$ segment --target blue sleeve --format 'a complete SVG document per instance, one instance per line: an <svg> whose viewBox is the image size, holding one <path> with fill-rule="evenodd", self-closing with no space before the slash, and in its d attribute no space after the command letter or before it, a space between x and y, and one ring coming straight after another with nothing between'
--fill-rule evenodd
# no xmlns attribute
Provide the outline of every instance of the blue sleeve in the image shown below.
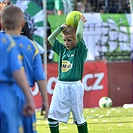
<svg viewBox="0 0 133 133"><path fill-rule="evenodd" d="M22 63L20 59L19 58L20 54L16 46L15 47L11 47L13 48L9 51L8 50L9 56L9 62L11 73L12 73L18 70L22 69Z"/></svg>
<svg viewBox="0 0 133 133"><path fill-rule="evenodd" d="M37 54L34 59L34 63L33 64L34 70L33 74L34 78L35 81L40 80L45 80L46 79L43 69L41 58L40 54Z"/></svg>
<svg viewBox="0 0 133 133"><path fill-rule="evenodd" d="M0 33L0 80L4 82L12 82L12 74L16 71L21 69L22 67L21 61L20 61L18 57L19 57L19 53L14 41L11 39L12 38L3 33Z"/></svg>

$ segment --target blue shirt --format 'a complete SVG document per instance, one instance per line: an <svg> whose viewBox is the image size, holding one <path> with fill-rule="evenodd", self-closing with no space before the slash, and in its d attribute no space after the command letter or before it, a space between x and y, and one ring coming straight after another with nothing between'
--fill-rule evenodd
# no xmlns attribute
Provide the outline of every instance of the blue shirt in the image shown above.
<svg viewBox="0 0 133 133"><path fill-rule="evenodd" d="M36 45L33 41L29 39L25 36L21 36L23 35L19 36L12 36L17 46L19 51L20 51L21 57L20 55L20 59L22 59L23 65L25 70L29 85L32 87L33 87L35 82L38 80L45 80L45 76L43 70L42 64L41 57L39 53L38 49Z"/></svg>
<svg viewBox="0 0 133 133"><path fill-rule="evenodd" d="M11 37L6 35L5 33L0 33L0 83L1 81L4 82L10 83L12 82L11 77L12 79L12 73L16 71L21 69L22 67L21 59L20 61L18 57L19 57L19 54L20 56L18 49L17 51L17 47L16 47L14 42L12 38L11 40Z"/></svg>

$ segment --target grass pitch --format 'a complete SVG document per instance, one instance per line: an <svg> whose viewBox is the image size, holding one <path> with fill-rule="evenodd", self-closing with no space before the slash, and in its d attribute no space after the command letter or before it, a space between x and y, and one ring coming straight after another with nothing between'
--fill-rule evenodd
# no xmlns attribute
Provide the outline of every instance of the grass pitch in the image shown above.
<svg viewBox="0 0 133 133"><path fill-rule="evenodd" d="M133 108L126 108L119 107L115 108L102 108L104 109L98 108L94 108L84 109L84 115L88 123L89 133L133 133ZM38 133L50 133L50 132L47 120L40 116L40 112L38 111L36 112L37 116L37 127ZM67 125L66 124L60 123L60 133L77 133L77 128L75 124L73 124L73 120L71 115Z"/></svg>

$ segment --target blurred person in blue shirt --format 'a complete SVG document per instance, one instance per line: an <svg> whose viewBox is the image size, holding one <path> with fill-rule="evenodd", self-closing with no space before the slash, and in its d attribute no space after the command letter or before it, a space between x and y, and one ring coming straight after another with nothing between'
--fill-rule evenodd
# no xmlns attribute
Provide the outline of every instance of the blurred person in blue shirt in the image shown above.
<svg viewBox="0 0 133 133"><path fill-rule="evenodd" d="M21 31L25 23L24 16L24 15L21 9L13 5L12 5L5 7L2 11L2 24L4 28L6 33L11 35L13 39L14 39L19 51L20 51L21 56L20 57L22 60L23 64L26 74L28 81L30 87L33 87L35 83L36 82L37 82L39 89L41 93L42 99L42 115L44 110L47 113L43 115L46 117L47 117L48 111L48 103L47 96L46 85L45 76L43 71L41 57L39 53L38 49L35 43L27 37L22 35L21 36ZM20 112L23 122L24 129L24 133L36 133L36 118L35 114L28 118L22 115L21 109L23 106L25 102L25 98L22 92L19 88L20 88L17 84L13 86L16 93L16 95L18 99L18 109Z"/></svg>
<svg viewBox="0 0 133 133"><path fill-rule="evenodd" d="M3 133L19 133L18 127L18 123L21 123L20 114L18 113L17 106L17 99L15 93L13 89L13 84L14 84L18 83L22 90L26 98L26 105L21 108L24 115L29 116L33 114L35 110L35 106L32 95L31 95L25 73L24 73L22 64L19 58L18 58L20 54L14 42L10 36L8 36L4 33L0 33L0 76L0 132ZM12 77L14 77L16 81L17 82L13 82L12 80Z"/></svg>

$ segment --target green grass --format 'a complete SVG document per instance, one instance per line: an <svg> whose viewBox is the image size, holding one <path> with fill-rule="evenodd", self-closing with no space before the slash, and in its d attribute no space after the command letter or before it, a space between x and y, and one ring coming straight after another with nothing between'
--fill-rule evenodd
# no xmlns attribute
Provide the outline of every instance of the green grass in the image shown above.
<svg viewBox="0 0 133 133"><path fill-rule="evenodd" d="M116 107L118 108L106 108L102 109L98 108L94 108L84 109L84 115L88 123L89 133L133 133L133 108L127 108L127 109L120 107ZM36 112L37 116L37 127L38 133L50 133L48 124L46 119L45 119L41 116L39 111ZM68 122L68 124L60 123L60 133L77 133L77 129L74 123L71 115L70 118Z"/></svg>

